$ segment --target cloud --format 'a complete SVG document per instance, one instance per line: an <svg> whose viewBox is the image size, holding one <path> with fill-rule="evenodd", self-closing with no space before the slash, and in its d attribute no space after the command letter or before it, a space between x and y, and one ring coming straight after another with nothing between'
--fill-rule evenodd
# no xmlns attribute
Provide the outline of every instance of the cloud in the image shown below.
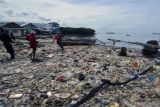
<svg viewBox="0 0 160 107"><path fill-rule="evenodd" d="M0 4L5 4L5 0L0 0Z"/></svg>
<svg viewBox="0 0 160 107"><path fill-rule="evenodd" d="M48 22L52 21L51 20L50 18L46 18L46 17L39 16L38 18L43 22L43 21Z"/></svg>
<svg viewBox="0 0 160 107"><path fill-rule="evenodd" d="M26 12L23 12L18 15L23 16L25 17L30 15L30 14Z"/></svg>
<svg viewBox="0 0 160 107"><path fill-rule="evenodd" d="M40 15L38 13L32 12L23 12L19 13L16 13L16 15L20 17L24 17L25 18L26 16L26 20L28 18L36 19L38 21L43 22L47 22L51 21L51 19Z"/></svg>
<svg viewBox="0 0 160 107"><path fill-rule="evenodd" d="M0 9L3 8L7 8L7 2L4 0L0 0Z"/></svg>
<svg viewBox="0 0 160 107"><path fill-rule="evenodd" d="M50 18L43 16L38 13L29 11L24 11L18 12L14 10L9 10L5 11L5 14L8 20L12 20L13 22L13 20L22 21L35 22L33 21L38 22L49 22L52 20Z"/></svg>
<svg viewBox="0 0 160 107"><path fill-rule="evenodd" d="M8 16L12 16L14 13L14 11L12 10L8 10L5 12Z"/></svg>
<svg viewBox="0 0 160 107"><path fill-rule="evenodd" d="M97 1L98 0L64 0L62 1L67 2L73 4L84 4L93 3Z"/></svg>
<svg viewBox="0 0 160 107"><path fill-rule="evenodd" d="M7 5L7 9L0 7L0 11L1 15L5 16L5 20L10 20L23 21L23 20L31 22L43 22L56 21L60 23L60 25L71 26L79 27L82 26L90 27L96 29L100 30L104 30L109 29L113 31L116 30L132 30L137 30L148 31L148 29L152 30L160 28L160 23L159 21L160 17L159 12L160 14L160 7L159 9L160 1L158 0L53 0L31 0L33 1L27 0L9 0L3 1L5 0L0 0L0 1L7 2L5 5Z"/></svg>
<svg viewBox="0 0 160 107"><path fill-rule="evenodd" d="M1 22L5 17L3 15L0 15Z"/></svg>

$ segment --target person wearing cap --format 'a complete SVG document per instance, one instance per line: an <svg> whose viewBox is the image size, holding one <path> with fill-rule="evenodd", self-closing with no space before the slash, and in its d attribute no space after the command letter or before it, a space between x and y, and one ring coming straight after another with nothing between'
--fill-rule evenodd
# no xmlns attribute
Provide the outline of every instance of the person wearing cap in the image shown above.
<svg viewBox="0 0 160 107"><path fill-rule="evenodd" d="M62 33L58 32L54 38L55 42L56 40L57 45L59 45L63 51L64 49L64 47L62 41L63 36Z"/></svg>
<svg viewBox="0 0 160 107"><path fill-rule="evenodd" d="M35 57L37 45L38 41L37 43L36 39L35 35L36 37L36 33L32 31L31 33L26 36L26 41L27 39L30 43L28 44L30 44L30 48L32 48L32 53L30 54L34 60Z"/></svg>
<svg viewBox="0 0 160 107"><path fill-rule="evenodd" d="M0 28L0 39L3 43L3 44L7 51L10 55L12 57L10 57L12 61L15 57L15 53L11 43L14 43L13 39L12 39L6 31L1 27Z"/></svg>

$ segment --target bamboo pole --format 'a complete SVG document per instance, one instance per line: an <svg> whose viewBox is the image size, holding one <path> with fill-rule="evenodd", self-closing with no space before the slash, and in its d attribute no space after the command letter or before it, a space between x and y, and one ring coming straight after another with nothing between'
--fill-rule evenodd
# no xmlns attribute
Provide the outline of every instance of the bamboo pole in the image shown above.
<svg viewBox="0 0 160 107"><path fill-rule="evenodd" d="M132 44L143 46L147 46L152 48L156 48L160 49L160 45L157 45L147 44L139 42L130 42L121 40L113 39L108 39L109 41L118 42L122 42Z"/></svg>

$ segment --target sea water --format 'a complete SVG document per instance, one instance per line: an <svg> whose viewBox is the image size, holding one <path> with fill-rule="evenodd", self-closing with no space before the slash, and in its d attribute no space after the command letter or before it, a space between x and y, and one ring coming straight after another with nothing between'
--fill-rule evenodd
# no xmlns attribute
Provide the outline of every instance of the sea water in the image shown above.
<svg viewBox="0 0 160 107"><path fill-rule="evenodd" d="M95 36L96 38L104 42L111 42L112 44L112 41L108 41L108 38L113 39L121 40L125 41L134 42L140 42L145 43L150 40L156 40L160 42L160 35L151 34L147 33L149 34L138 33L140 34L136 33L138 34L125 34L121 33L113 34L97 33ZM136 48L141 49L144 47L142 46L136 45L127 43L119 42L114 45L121 47L123 46L131 48ZM130 36L127 36L128 35Z"/></svg>

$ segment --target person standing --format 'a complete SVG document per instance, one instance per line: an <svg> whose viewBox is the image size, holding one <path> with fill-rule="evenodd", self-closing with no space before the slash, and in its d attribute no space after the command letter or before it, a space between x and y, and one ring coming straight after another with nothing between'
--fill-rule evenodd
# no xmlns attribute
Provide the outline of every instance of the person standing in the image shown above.
<svg viewBox="0 0 160 107"><path fill-rule="evenodd" d="M35 36L36 36L35 32L32 32L26 36L26 41L27 39L30 43L30 48L32 48L32 51L30 55L31 55L34 60L36 52L37 46L38 41L37 43L36 38Z"/></svg>
<svg viewBox="0 0 160 107"><path fill-rule="evenodd" d="M14 43L13 39L9 36L9 32L8 34L1 26L0 29L0 39L3 43L3 44L7 51L10 55L12 57L9 57L13 60L15 57L15 52L13 48L11 43Z"/></svg>
<svg viewBox="0 0 160 107"><path fill-rule="evenodd" d="M64 49L64 47L62 41L63 37L62 33L57 33L55 37L54 38L55 42L56 40L57 45L59 45L63 51Z"/></svg>

